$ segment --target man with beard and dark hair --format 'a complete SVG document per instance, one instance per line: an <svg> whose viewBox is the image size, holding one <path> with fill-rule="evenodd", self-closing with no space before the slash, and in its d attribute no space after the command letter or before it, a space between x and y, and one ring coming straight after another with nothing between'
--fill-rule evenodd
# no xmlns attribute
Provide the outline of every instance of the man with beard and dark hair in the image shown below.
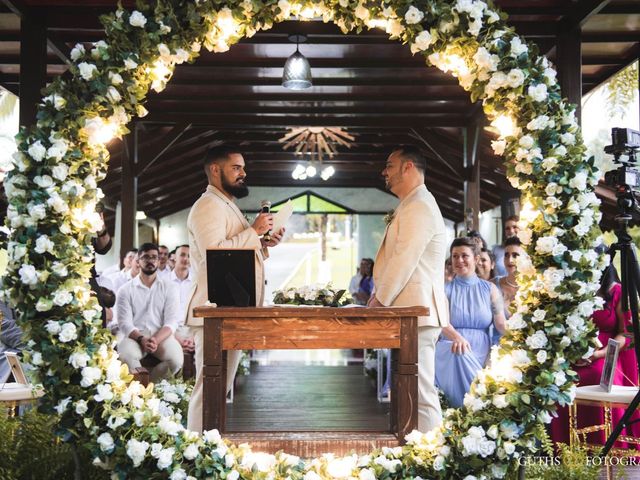
<svg viewBox="0 0 640 480"><path fill-rule="evenodd" d="M400 201L393 214L376 256L373 271L374 290L367 304L372 307L393 306L424 306L429 308L429 316L418 317L418 430L425 432L441 424L441 410L435 383L435 346L442 328L449 325L449 309L444 284L444 270L447 242L444 220L435 199L425 186L426 159L415 146L398 146L389 156L382 174L388 190L398 197Z"/></svg>
<svg viewBox="0 0 640 480"><path fill-rule="evenodd" d="M144 243L138 250L138 262L141 272L117 291L116 308L118 325L123 337L119 342L117 348L121 359L128 365L130 370L135 370L141 367L140 360L149 354L161 361L150 371L150 380L154 383L179 371L183 364L183 349L174 334L180 322L178 293L173 284L158 277L157 272L159 260L159 247L152 243Z"/></svg>
<svg viewBox="0 0 640 480"><path fill-rule="evenodd" d="M264 261L268 256L267 247L275 246L280 242L283 232L272 232L269 241L259 238L273 227L273 216L268 213L259 213L251 225L246 219L235 203L234 199L246 197L249 192L245 182L245 163L242 154L236 149L226 146L220 146L209 149L204 160L204 168L208 181L206 190L193 206L189 214L187 223L193 280L193 292L188 306L186 323L191 329L195 343L196 383L190 400L188 416L188 429L195 431L202 431L203 350L203 318L193 318L193 307L205 305L208 299L206 259L207 249L224 248L256 249L256 305L262 305L264 293ZM240 359L241 351L227 351L227 392L231 389Z"/></svg>

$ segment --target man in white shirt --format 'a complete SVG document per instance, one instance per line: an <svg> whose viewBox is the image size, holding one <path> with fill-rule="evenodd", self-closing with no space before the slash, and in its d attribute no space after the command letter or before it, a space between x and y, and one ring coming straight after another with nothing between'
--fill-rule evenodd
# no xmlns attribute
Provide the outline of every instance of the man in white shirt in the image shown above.
<svg viewBox="0 0 640 480"><path fill-rule="evenodd" d="M163 245L159 245L159 260L158 269L157 273L160 278L169 279L170 274L172 270L168 264L169 252L169 248Z"/></svg>
<svg viewBox="0 0 640 480"><path fill-rule="evenodd" d="M117 293L116 307L118 324L123 337L118 344L118 351L122 360L133 370L141 367L140 359L150 354L161 361L150 373L150 381L155 382L179 371L183 364L183 351L174 334L179 324L179 300L177 291L171 283L157 277L158 258L158 246L151 243L145 243L138 250L138 261L141 271L134 279L121 287Z"/></svg>
<svg viewBox="0 0 640 480"><path fill-rule="evenodd" d="M123 285L139 274L139 266L137 262L138 249L133 249L127 252L123 260L123 268L115 273L105 277L111 284L112 288L108 287L116 294L122 285Z"/></svg>
<svg viewBox="0 0 640 480"><path fill-rule="evenodd" d="M194 352L195 348L193 337L189 332L189 328L185 326L188 304L190 299L192 286L192 278L190 270L190 264L189 245L181 245L176 249L175 256L175 265L169 276L171 283L175 286L178 291L179 297L179 310L180 314L179 327L176 333L176 338L185 352Z"/></svg>

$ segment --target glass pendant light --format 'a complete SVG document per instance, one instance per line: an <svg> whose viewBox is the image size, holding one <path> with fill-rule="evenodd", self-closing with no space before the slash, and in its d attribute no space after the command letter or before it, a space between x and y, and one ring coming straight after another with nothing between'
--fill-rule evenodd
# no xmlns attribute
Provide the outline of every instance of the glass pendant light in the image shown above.
<svg viewBox="0 0 640 480"><path fill-rule="evenodd" d="M311 68L307 59L299 51L299 43L307 40L306 35L290 35L289 40L296 43L296 50L286 61L283 71L282 86L292 90L303 90L312 87L312 81Z"/></svg>

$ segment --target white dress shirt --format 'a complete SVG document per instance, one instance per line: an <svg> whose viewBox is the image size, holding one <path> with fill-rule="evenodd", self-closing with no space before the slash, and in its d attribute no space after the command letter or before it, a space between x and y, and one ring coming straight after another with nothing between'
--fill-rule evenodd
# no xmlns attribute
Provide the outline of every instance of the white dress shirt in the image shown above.
<svg viewBox="0 0 640 480"><path fill-rule="evenodd" d="M178 291L179 299L179 312L180 316L179 325L183 326L185 323L188 305L192 291L192 278L191 271L189 270L186 278L182 280L177 276L174 269L169 276L170 281L175 286Z"/></svg>
<svg viewBox="0 0 640 480"><path fill-rule="evenodd" d="M167 265L166 266L164 270L157 269L157 274L158 278L169 279L172 272L171 268Z"/></svg>
<svg viewBox="0 0 640 480"><path fill-rule="evenodd" d="M117 293L121 287L133 278L130 270L125 271L121 270L117 272L107 277L106 277L111 283L113 287L113 292Z"/></svg>
<svg viewBox="0 0 640 480"><path fill-rule="evenodd" d="M174 333L179 326L179 301L177 291L173 284L156 277L150 288L142 283L140 277L136 276L132 281L125 284L118 290L116 298L116 308L119 327L124 337L128 337L131 332L135 329L148 336L154 334L164 326L169 327Z"/></svg>

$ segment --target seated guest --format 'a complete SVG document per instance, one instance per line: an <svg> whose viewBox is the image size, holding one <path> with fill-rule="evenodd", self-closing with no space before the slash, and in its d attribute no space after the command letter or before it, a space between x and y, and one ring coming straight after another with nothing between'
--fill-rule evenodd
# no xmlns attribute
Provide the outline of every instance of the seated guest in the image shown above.
<svg viewBox="0 0 640 480"><path fill-rule="evenodd" d="M11 368L6 359L5 352L20 353L24 347L22 339L22 330L16 323L14 313L5 303L0 301L0 312L2 316L0 327L0 381L5 381L9 376Z"/></svg>
<svg viewBox="0 0 640 480"><path fill-rule="evenodd" d="M519 287L516 282L517 268L517 261L520 256L524 254L524 250L522 249L520 239L516 236L508 238L505 242L504 251L504 267L507 275L500 277L495 277L493 281L502 294L505 306L505 315L509 319L509 308L514 299Z"/></svg>
<svg viewBox="0 0 640 480"><path fill-rule="evenodd" d="M478 277L476 273L479 251L477 243L472 238L456 238L452 243L450 250L455 276L452 282L446 284L445 291L449 301L450 311L450 325L442 328L442 333L436 345L435 375L437 384L444 393L452 407L458 407L462 405L465 393L469 391L470 386L478 371L485 366L491 346L490 328L493 324L500 333L505 332L505 322L503 302L500 293L495 285Z"/></svg>
<svg viewBox="0 0 640 480"><path fill-rule="evenodd" d="M355 300L355 294L359 293L360 284L362 277L362 268L364 261L365 263L365 258L362 258L360 264L360 265L357 269L355 275L351 278L348 290L351 295Z"/></svg>
<svg viewBox="0 0 640 480"><path fill-rule="evenodd" d="M366 306L373 290L373 271L374 261L370 258L363 258L361 262L359 271L360 271L361 278L359 283L357 292L353 293L352 295L357 304Z"/></svg>
<svg viewBox="0 0 640 480"><path fill-rule="evenodd" d="M486 248L482 248L479 257L477 267L477 274L481 279L486 280L491 280L495 276L494 272L495 266L495 258L492 252Z"/></svg>
<svg viewBox="0 0 640 480"><path fill-rule="evenodd" d="M519 230L518 223L519 217L514 215L507 218L504 223L504 241L512 237L517 237ZM493 247L493 251L496 261L497 276L505 276L507 273L504 267L504 245L496 245Z"/></svg>
<svg viewBox="0 0 640 480"><path fill-rule="evenodd" d="M176 338L181 345L184 351L193 353L195 349L193 337L189 331L189 328L184 325L187 315L187 310L192 287L192 279L190 269L190 262L189 245L181 245L176 249L175 256L176 260L174 269L171 272L169 278L171 282L176 288L179 294L179 311L180 317L178 330L176 332Z"/></svg>
<svg viewBox="0 0 640 480"><path fill-rule="evenodd" d="M168 263L169 255L169 248L163 245L159 245L159 262L158 269L157 273L159 277L164 279L168 279L171 272L171 268Z"/></svg>
<svg viewBox="0 0 640 480"><path fill-rule="evenodd" d="M171 251L170 251L167 263L170 269L172 270L175 268L176 252L177 248L175 248Z"/></svg>
<svg viewBox="0 0 640 480"><path fill-rule="evenodd" d="M150 373L151 382L155 382L177 372L183 365L183 351L174 334L179 324L179 298L174 285L157 277L158 255L158 246L151 243L145 243L139 248L137 260L140 266L140 274L118 290L116 297L117 320L122 337L118 344L118 351L122 360L133 370L141 367L140 360L147 355L152 355L161 361Z"/></svg>
<svg viewBox="0 0 640 480"><path fill-rule="evenodd" d="M138 249L133 249L127 252L123 260L123 268L119 271L107 277L107 278L111 285L109 286L105 283L112 291L117 293L120 287L139 274L139 267L137 261L137 257Z"/></svg>
<svg viewBox="0 0 640 480"><path fill-rule="evenodd" d="M629 384L633 385L637 381L638 373L634 350L628 347L628 339L625 335L627 323L630 317L628 311L624 312L622 308L622 296L620 280L614 266L610 265L604 272L601 278L599 290L597 294L605 300L604 309L593 312L592 319L599 331L598 338L603 347L594 352L591 358L578 363L572 368L578 373L579 379L578 386L589 385L599 385L604 365L607 346L610 339L614 339L623 349L620 353L615 367L613 381L613 385L624 385L630 380ZM603 407L579 406L577 412L577 427L581 428L593 425L606 423ZM550 427L551 431L551 436L554 442L569 443L569 428L567 407L558 409L558 417L553 420ZM604 445L606 438L604 431L600 431L587 434L588 443ZM613 408L611 412L612 421L615 426L621 419L625 410L620 408ZM625 435L636 436L640 433L638 424L624 428L621 434ZM625 444L618 442L614 445L618 448L625 448ZM631 420L633 421L640 416L636 412ZM632 375L629 379L624 379L627 375Z"/></svg>

